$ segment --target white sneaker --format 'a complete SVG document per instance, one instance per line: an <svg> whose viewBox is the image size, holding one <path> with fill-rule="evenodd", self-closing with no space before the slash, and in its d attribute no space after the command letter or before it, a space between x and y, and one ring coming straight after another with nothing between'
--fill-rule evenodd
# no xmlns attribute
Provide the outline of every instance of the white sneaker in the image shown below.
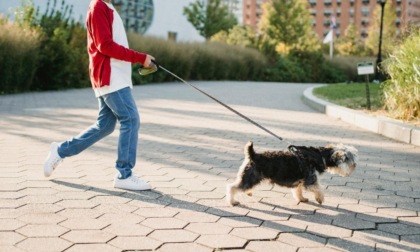
<svg viewBox="0 0 420 252"><path fill-rule="evenodd" d="M57 149L58 151L58 143L54 142L53 142L50 147L50 151L44 164L44 175L45 177L49 177L51 175L55 168L59 167L58 166L63 160L59 155Z"/></svg>
<svg viewBox="0 0 420 252"><path fill-rule="evenodd" d="M129 190L141 191L146 190L150 190L151 188L151 186L147 183L137 177L138 176L131 175L131 176L125 179L120 179L117 177L114 178L114 187L117 188Z"/></svg>

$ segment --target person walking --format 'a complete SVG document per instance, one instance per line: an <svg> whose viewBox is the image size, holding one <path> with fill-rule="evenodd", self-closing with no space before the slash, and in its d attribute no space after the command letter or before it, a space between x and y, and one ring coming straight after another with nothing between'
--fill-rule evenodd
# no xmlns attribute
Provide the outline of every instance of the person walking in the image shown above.
<svg viewBox="0 0 420 252"><path fill-rule="evenodd" d="M151 186L134 175L132 171L136 163L138 136L140 125L140 118L135 101L132 94L131 63L141 63L146 69L155 67L152 61L154 57L150 55L129 49L127 37L122 20L110 0L91 0L87 14L86 24L89 61L89 73L93 89L99 104L99 111L96 123L78 135L67 141L59 143L55 142L51 144L48 156L44 164L44 175L48 178L64 159L78 154L114 131L118 120L120 124L120 132L118 142L118 153L115 167L119 171L114 180L114 187L129 190L150 190Z"/></svg>

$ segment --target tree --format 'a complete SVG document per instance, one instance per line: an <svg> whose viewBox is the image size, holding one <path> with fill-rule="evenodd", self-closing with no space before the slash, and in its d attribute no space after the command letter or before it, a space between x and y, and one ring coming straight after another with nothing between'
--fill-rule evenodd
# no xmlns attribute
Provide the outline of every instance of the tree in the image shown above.
<svg viewBox="0 0 420 252"><path fill-rule="evenodd" d="M344 36L338 39L336 47L340 55L356 55L360 56L365 52L364 47L362 39L359 37L357 28L354 24L350 24L346 29L344 33Z"/></svg>
<svg viewBox="0 0 420 252"><path fill-rule="evenodd" d="M396 30L397 30L396 23L397 18L395 10L391 3L386 3L384 9L383 25L382 42L382 49L383 55L388 55L391 51L396 39L397 39L397 35ZM378 5L375 9L372 18L373 22L369 28L368 37L365 42L366 46L370 51L371 54L373 55L377 54L378 50L380 32L381 12L381 7Z"/></svg>
<svg viewBox="0 0 420 252"><path fill-rule="evenodd" d="M263 34L263 42L262 47L263 51L277 50L280 54L287 54L290 50L295 49L304 51L318 49L319 46L318 39L312 29L310 19L310 15L306 1L300 0L276 0L276 1L265 3L263 6L263 14L261 18L260 29Z"/></svg>
<svg viewBox="0 0 420 252"><path fill-rule="evenodd" d="M222 42L223 42L230 45L237 45L245 47L256 47L257 43L257 37L253 29L249 26L235 25L235 26L228 31L229 32L223 31L221 31L217 33L211 37L211 41Z"/></svg>
<svg viewBox="0 0 420 252"><path fill-rule="evenodd" d="M235 17L224 5L221 0L197 0L193 3L190 3L188 7L184 7L184 14L187 18L187 19L206 40L209 40L213 35L222 30L227 31L238 23Z"/></svg>

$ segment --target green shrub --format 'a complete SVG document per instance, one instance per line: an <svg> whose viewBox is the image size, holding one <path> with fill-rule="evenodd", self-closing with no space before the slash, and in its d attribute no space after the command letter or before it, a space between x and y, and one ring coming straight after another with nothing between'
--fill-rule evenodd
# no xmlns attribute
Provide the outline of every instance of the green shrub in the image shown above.
<svg viewBox="0 0 420 252"><path fill-rule="evenodd" d="M147 37L136 34L129 34L129 39L130 47L135 50L153 55L159 64L180 77L187 80L258 80L262 78L264 71L267 66L267 62L265 57L255 49L246 48L238 46L230 46L225 44L212 42L202 43L178 43L152 37ZM138 76L137 71L138 65L134 66L133 77L136 83L170 81L174 81L173 77L161 71L152 75L144 77Z"/></svg>
<svg viewBox="0 0 420 252"><path fill-rule="evenodd" d="M47 10L41 17L35 16L33 23L35 23L43 33L40 50L41 50L41 58L36 72L34 89L43 90L75 88L89 86L88 65L88 56L86 51L87 41L86 29L79 23L75 23L71 17L72 11L72 7L66 5L64 0L61 3L59 10L56 5L56 0L54 0L51 10ZM48 5L51 5L49 0Z"/></svg>
<svg viewBox="0 0 420 252"><path fill-rule="evenodd" d="M420 52L420 31L418 28L413 30L411 34L405 38L401 44L396 46L388 59L383 62L383 66L385 70L391 78L383 83L384 97L384 103L386 107L395 118L406 120L411 120L420 118Z"/></svg>
<svg viewBox="0 0 420 252"><path fill-rule="evenodd" d="M17 25L1 21L0 24L0 93L11 93L25 91L31 89L35 72L39 57L40 37L39 33L35 30L27 29L22 29Z"/></svg>
<svg viewBox="0 0 420 252"><path fill-rule="evenodd" d="M376 60L375 58L371 57L349 56L336 55L332 59L328 58L326 59L328 63L333 65L341 71L344 75L345 81L350 82L364 82L365 80L365 76L359 76L357 72L357 65L358 63L367 61L370 62L375 62Z"/></svg>

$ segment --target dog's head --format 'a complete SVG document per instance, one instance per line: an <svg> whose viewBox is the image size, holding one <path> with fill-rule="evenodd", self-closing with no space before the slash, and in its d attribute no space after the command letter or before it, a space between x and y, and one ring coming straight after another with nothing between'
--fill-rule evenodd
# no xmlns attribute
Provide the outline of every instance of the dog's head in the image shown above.
<svg viewBox="0 0 420 252"><path fill-rule="evenodd" d="M348 176L355 170L358 156L357 155L358 150L355 147L341 144L335 145L330 144L326 147L331 149L329 162L328 160L327 165L327 172L334 174L337 174L341 176Z"/></svg>

